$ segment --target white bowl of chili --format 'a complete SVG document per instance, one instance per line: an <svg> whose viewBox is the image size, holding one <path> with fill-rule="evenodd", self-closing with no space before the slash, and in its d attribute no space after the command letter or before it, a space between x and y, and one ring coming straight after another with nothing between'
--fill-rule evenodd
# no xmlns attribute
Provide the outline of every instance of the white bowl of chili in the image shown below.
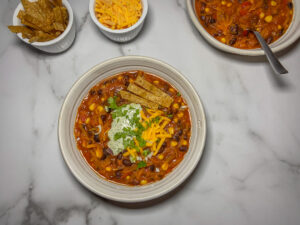
<svg viewBox="0 0 300 225"><path fill-rule="evenodd" d="M186 0L188 13L192 22L197 29L207 42L220 50L231 53L240 55L257 56L264 55L264 51L260 48L250 49L244 49L233 47L229 45L225 44L218 40L209 33L202 25L197 17L197 13L195 7L195 0ZM298 1L292 1L292 6L293 16L290 24L288 28L282 36L272 43L271 42L270 46L273 52L277 52L281 51L285 49L296 41L300 36L300 6ZM226 1L221 1L224 2L226 3ZM224 7L227 7L226 4Z"/></svg>
<svg viewBox="0 0 300 225"><path fill-rule="evenodd" d="M140 32L143 26L148 10L148 1L146 0L141 0L142 9L142 13L138 20L132 25L126 28L122 29L112 29L106 26L100 22L96 15L95 10L96 0L90 0L89 7L89 9L90 15L93 21L103 34L110 39L117 42L127 42L135 38Z"/></svg>
<svg viewBox="0 0 300 225"><path fill-rule="evenodd" d="M72 87L65 99L60 112L58 128L58 138L62 155L68 167L79 182L91 191L98 195L111 200L123 202L141 202L157 198L171 191L183 183L196 167L201 157L205 143L206 133L206 123L205 114L199 96L189 81L179 72L169 65L160 61L151 58L139 56L123 56L125 57L114 58L99 64L87 71ZM95 171L87 162L77 147L74 135L74 125L76 120L77 110L83 99L96 84L105 79L113 75L132 70L141 70L153 74L169 83L179 91L185 100L189 109L191 125L189 147L182 160L175 168L162 179L158 181L144 185L129 186L110 181L100 176Z"/></svg>

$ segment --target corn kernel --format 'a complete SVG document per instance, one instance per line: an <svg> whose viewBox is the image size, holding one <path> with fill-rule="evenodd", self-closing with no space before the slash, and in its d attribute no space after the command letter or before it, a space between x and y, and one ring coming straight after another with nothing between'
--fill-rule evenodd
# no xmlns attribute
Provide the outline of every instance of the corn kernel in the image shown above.
<svg viewBox="0 0 300 225"><path fill-rule="evenodd" d="M271 1L271 6L276 6L277 4L277 2L275 1Z"/></svg>
<svg viewBox="0 0 300 225"><path fill-rule="evenodd" d="M173 127L169 127L168 130L170 134L174 134L174 128Z"/></svg>
<svg viewBox="0 0 300 225"><path fill-rule="evenodd" d="M167 170L168 168L168 163L166 162L164 163L163 163L162 167L161 165L162 170Z"/></svg>
<svg viewBox="0 0 300 225"><path fill-rule="evenodd" d="M289 13L290 13L291 16L293 13L292 9Z"/></svg>
<svg viewBox="0 0 300 225"><path fill-rule="evenodd" d="M227 3L227 7L231 7L232 5L232 3Z"/></svg>
<svg viewBox="0 0 300 225"><path fill-rule="evenodd" d="M103 96L101 99L101 102L104 102L105 100L105 98Z"/></svg>
<svg viewBox="0 0 300 225"><path fill-rule="evenodd" d="M176 124L178 122L178 118L175 118L174 121Z"/></svg>
<svg viewBox="0 0 300 225"><path fill-rule="evenodd" d="M205 8L205 12L207 13L211 11L210 10L209 8Z"/></svg>
<svg viewBox="0 0 300 225"><path fill-rule="evenodd" d="M266 22L269 23L271 22L273 18L272 19L272 15L268 15L270 16L266 16L265 19Z"/></svg>
<svg viewBox="0 0 300 225"><path fill-rule="evenodd" d="M127 177L126 175L126 179L129 180L130 178L129 174Z"/></svg>
<svg viewBox="0 0 300 225"><path fill-rule="evenodd" d="M279 26L277 27L279 30L283 28L282 27L281 25L277 25Z"/></svg>
<svg viewBox="0 0 300 225"><path fill-rule="evenodd" d="M120 82L122 80L122 76L118 76L117 80L118 79Z"/></svg>
<svg viewBox="0 0 300 225"><path fill-rule="evenodd" d="M102 156L102 152L98 149L95 151L96 155L97 158L101 158Z"/></svg>
<svg viewBox="0 0 300 225"><path fill-rule="evenodd" d="M174 103L173 106L174 109L178 109L179 107L180 106L176 103Z"/></svg>
<svg viewBox="0 0 300 225"><path fill-rule="evenodd" d="M159 84L159 82L160 81L156 80L155 79L154 84Z"/></svg>
<svg viewBox="0 0 300 225"><path fill-rule="evenodd" d="M142 185L148 184L147 183L147 181L145 180L143 180L139 183Z"/></svg>
<svg viewBox="0 0 300 225"><path fill-rule="evenodd" d="M162 160L164 157L161 153L159 156L158 154L158 159Z"/></svg>
<svg viewBox="0 0 300 225"><path fill-rule="evenodd" d="M258 27L257 26L256 31L260 32L262 30L260 29L262 28Z"/></svg>
<svg viewBox="0 0 300 225"><path fill-rule="evenodd" d="M171 141L171 146L173 147L177 146L178 143L175 141Z"/></svg>
<svg viewBox="0 0 300 225"><path fill-rule="evenodd" d="M183 140L182 143L182 145L187 145L188 144L186 140Z"/></svg>
<svg viewBox="0 0 300 225"><path fill-rule="evenodd" d="M103 106L98 106L97 109L99 112L103 112L104 109Z"/></svg>
<svg viewBox="0 0 300 225"><path fill-rule="evenodd" d="M90 120L89 116L85 121L86 124L89 124Z"/></svg>
<svg viewBox="0 0 300 225"><path fill-rule="evenodd" d="M93 103L89 106L89 110L92 111L96 108L96 104L94 103Z"/></svg>
<svg viewBox="0 0 300 225"><path fill-rule="evenodd" d="M113 169L109 166L108 166L105 168L107 172L109 172Z"/></svg>
<svg viewBox="0 0 300 225"><path fill-rule="evenodd" d="M175 93L175 89L171 88L169 88L169 91L173 93Z"/></svg>
<svg viewBox="0 0 300 225"><path fill-rule="evenodd" d="M262 11L259 16L261 19L264 18L265 15Z"/></svg>
<svg viewBox="0 0 300 225"><path fill-rule="evenodd" d="M221 38L221 40L224 44L226 41L226 39L225 38Z"/></svg>
<svg viewBox="0 0 300 225"><path fill-rule="evenodd" d="M133 83L134 81L131 77L129 80L130 83Z"/></svg>
<svg viewBox="0 0 300 225"><path fill-rule="evenodd" d="M221 1L222 6L223 5L226 5L226 1Z"/></svg>
<svg viewBox="0 0 300 225"><path fill-rule="evenodd" d="M181 112L177 114L178 118L182 118L183 117L183 113Z"/></svg>

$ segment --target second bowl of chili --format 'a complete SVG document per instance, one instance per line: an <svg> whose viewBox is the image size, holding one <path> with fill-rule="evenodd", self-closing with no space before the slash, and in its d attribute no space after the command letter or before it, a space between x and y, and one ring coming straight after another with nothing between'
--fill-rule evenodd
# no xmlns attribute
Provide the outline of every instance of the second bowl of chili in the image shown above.
<svg viewBox="0 0 300 225"><path fill-rule="evenodd" d="M258 0L231 1L225 0L219 1L191 0L187 0L188 12L193 23L205 39L216 48L228 52L243 55L255 56L264 54L251 30L255 30L259 31L268 43L274 52L281 51L290 45L299 38L300 34L299 25L300 27L300 13L299 2L290 0L272 0L268 1Z"/></svg>

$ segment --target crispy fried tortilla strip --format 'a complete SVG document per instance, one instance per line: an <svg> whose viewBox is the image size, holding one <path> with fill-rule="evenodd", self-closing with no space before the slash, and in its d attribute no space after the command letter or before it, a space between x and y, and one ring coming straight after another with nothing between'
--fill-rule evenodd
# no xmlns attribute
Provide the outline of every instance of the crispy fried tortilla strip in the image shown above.
<svg viewBox="0 0 300 225"><path fill-rule="evenodd" d="M148 100L159 104L165 107L169 107L171 105L167 102L166 102L164 97L158 96L155 95L136 85L132 83L130 83L127 89L128 90L133 93L139 96Z"/></svg>
<svg viewBox="0 0 300 225"><path fill-rule="evenodd" d="M135 95L130 93L131 92L123 91L124 90L120 91L120 94L122 98L127 100L131 102L137 103L149 108L153 109L157 109L158 108L158 104L155 103L147 100Z"/></svg>
<svg viewBox="0 0 300 225"><path fill-rule="evenodd" d="M169 107L173 101L173 98L158 88L154 85L144 79L140 76L139 75L135 81L135 83L144 88L153 94L161 98L162 99L163 97L164 105L162 106Z"/></svg>

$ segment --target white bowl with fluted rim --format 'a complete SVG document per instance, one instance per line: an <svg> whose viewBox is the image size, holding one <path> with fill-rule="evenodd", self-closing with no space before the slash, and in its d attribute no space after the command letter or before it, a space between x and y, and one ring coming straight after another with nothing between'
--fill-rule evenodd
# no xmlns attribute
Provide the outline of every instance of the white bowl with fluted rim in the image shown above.
<svg viewBox="0 0 300 225"><path fill-rule="evenodd" d="M131 40L135 38L140 32L143 26L148 10L148 1L146 0L141 0L142 6L142 14L138 21L135 24L128 28L124 29L116 29L114 30L107 27L100 23L95 14L95 0L90 0L89 7L89 9L90 15L93 21L103 34L110 39L117 42L126 42Z"/></svg>
<svg viewBox="0 0 300 225"><path fill-rule="evenodd" d="M95 66L82 75L72 87L64 100L59 117L58 130L58 136L61 152L66 163L72 173L82 185L98 195L111 200L123 202L141 202L157 198L169 192L177 187L190 175L197 165L201 157L204 147L206 135L206 122L204 110L199 97L196 91L189 81L179 72L168 64L155 59L139 56L125 56L117 58L111 59ZM177 89L186 101L190 110L191 122L191 136L189 149L180 164L162 180L142 186L128 186L111 182L97 174L89 165L76 147L76 141L74 135L74 127L77 110L82 100L88 93L91 88L102 80L110 76L123 72L132 70L141 70L155 75L167 81Z"/></svg>
<svg viewBox="0 0 300 225"><path fill-rule="evenodd" d="M28 39L27 38L23 38L21 32L16 35L24 42L42 51L49 53L59 53L64 51L68 49L72 44L75 38L75 23L72 9L68 1L64 0L62 2L63 4L66 8L68 12L69 18L68 24L66 28L63 33L56 38L52 40L44 42L36 42L30 43ZM13 24L14 26L18 26L22 25L21 21L20 20L17 16L20 10L24 10L22 3L19 3L16 9L15 10L13 17Z"/></svg>
<svg viewBox="0 0 300 225"><path fill-rule="evenodd" d="M186 0L188 13L193 23L197 29L206 40L208 43L221 50L227 52L240 55L257 56L264 55L264 51L260 48L256 49L241 49L232 47L220 42L207 32L201 24L198 19L195 10L195 0ZM294 9L294 13L292 21L288 29L284 34L284 35L274 42L270 46L273 52L278 52L283 50L295 42L300 36L300 2L297 0L293 0Z"/></svg>

